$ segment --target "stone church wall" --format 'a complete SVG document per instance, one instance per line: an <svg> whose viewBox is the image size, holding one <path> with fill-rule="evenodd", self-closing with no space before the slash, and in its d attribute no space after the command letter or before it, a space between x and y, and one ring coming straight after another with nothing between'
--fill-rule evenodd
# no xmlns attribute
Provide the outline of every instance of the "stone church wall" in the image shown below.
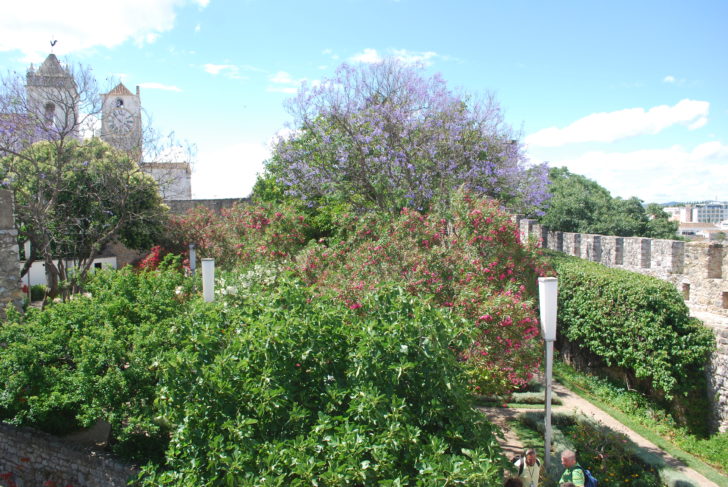
<svg viewBox="0 0 728 487"><path fill-rule="evenodd" d="M0 485L9 485L11 480L17 485L29 487L42 486L105 487L124 486L139 473L137 468L124 464L106 454L63 440L33 429L17 427L0 423Z"/></svg>
<svg viewBox="0 0 728 487"><path fill-rule="evenodd" d="M11 303L19 307L22 305L24 296L21 289L19 251L17 243L17 231L14 225L14 208L12 194L9 190L0 189L0 319L7 304Z"/></svg>
<svg viewBox="0 0 728 487"><path fill-rule="evenodd" d="M652 276L672 283L682 295L692 314L715 332L717 350L712 356L709 371L710 392L716 427L721 431L728 431L728 246L715 243L678 241L632 237L621 237L551 231L532 220L518 219L517 223L524 239L531 238L541 241L544 247L612 267L619 268Z"/></svg>

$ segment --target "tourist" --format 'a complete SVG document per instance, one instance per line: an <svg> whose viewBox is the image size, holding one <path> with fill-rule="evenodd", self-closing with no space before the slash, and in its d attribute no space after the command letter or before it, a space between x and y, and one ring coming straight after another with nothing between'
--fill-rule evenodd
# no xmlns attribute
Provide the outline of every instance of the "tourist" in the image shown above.
<svg viewBox="0 0 728 487"><path fill-rule="evenodd" d="M512 477L505 480L504 487L524 487L524 485L520 478Z"/></svg>
<svg viewBox="0 0 728 487"><path fill-rule="evenodd" d="M517 459L514 463L518 473L518 477L522 480L524 487L537 487L539 482L541 463L537 457L536 452L533 448L530 448L525 451L525 455Z"/></svg>
<svg viewBox="0 0 728 487"><path fill-rule="evenodd" d="M576 461L576 454L570 450L564 450L561 455L561 461L565 469L559 481L560 484L568 483L572 483L574 487L585 487L585 477L583 469Z"/></svg>

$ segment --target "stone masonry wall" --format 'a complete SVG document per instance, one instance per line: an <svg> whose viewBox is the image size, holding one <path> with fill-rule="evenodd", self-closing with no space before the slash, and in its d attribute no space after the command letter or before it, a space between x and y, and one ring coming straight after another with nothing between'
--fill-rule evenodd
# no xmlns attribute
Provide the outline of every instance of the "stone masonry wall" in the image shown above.
<svg viewBox="0 0 728 487"><path fill-rule="evenodd" d="M17 231L14 225L14 209L12 193L4 189L0 189L0 318L2 318L3 311L8 303L12 303L20 308L24 297L21 289L19 251L17 243Z"/></svg>
<svg viewBox="0 0 728 487"><path fill-rule="evenodd" d="M715 427L721 431L728 431L728 246L714 243L676 241L631 237L620 237L550 231L532 220L516 218L519 229L524 238L534 238L541 241L543 247L613 267L649 275L665 280L673 284L682 295L692 314L715 332L717 349L711 358L709 380L711 398L715 420Z"/></svg>
<svg viewBox="0 0 728 487"><path fill-rule="evenodd" d="M9 485L11 480L18 486L32 487L50 485L61 487L105 487L126 486L129 480L136 476L139 471L134 467L123 464L106 454L73 444L36 430L28 428L22 428L0 423L0 485Z"/></svg>

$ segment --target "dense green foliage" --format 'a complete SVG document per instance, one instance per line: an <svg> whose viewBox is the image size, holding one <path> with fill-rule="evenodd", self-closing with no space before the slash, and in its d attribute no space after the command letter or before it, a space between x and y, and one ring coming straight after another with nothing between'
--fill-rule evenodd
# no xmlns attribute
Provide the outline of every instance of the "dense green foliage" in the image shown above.
<svg viewBox="0 0 728 487"><path fill-rule="evenodd" d="M665 406L650 399L637 391L628 389L623 385L611 380L582 373L562 362L556 362L554 371L558 379L574 390L581 390L603 401L624 414L628 415L631 419L673 443L678 447L698 457L712 466L721 470L723 474L728 473L728 433L718 433L705 437L705 424L695 426L699 429L679 425ZM693 409L691 416L699 420L702 416L698 406Z"/></svg>
<svg viewBox="0 0 728 487"><path fill-rule="evenodd" d="M147 485L310 485L428 485L462 482L472 485L496 485L499 472L498 449L488 425L471 407L464 372L453 351L468 344L467 326L448 310L439 309L395 289L369 296L367 306L373 311L364 315L323 298L311 301L312 295L296 282L279 277L273 281L264 277L244 290L228 290L219 306L209 309L202 322L190 322L174 331L183 339L160 384L160 406L164 421L175 425L165 469L148 475Z"/></svg>
<svg viewBox="0 0 728 487"><path fill-rule="evenodd" d="M362 298L362 308L351 309L330 296L316 295L293 276L252 268L245 289L225 286L216 303L203 303L169 259L156 271L135 272L130 269L94 274L87 288L90 294L21 315L13 314L0 328L0 419L18 424L33 425L60 434L103 418L111 423L113 449L128 458L153 461L143 472L145 485L308 485L316 481L329 485L441 485L449 483L497 486L503 463L490 426L473 408L468 388L469 377L459 358L472 342L475 330L452 310L386 285Z"/></svg>
<svg viewBox="0 0 728 487"><path fill-rule="evenodd" d="M25 315L9 314L7 321L0 326L0 342L4 345L0 358L0 419L14 423L39 427L51 433L62 434L93 424L99 417L111 423L116 451L132 456L156 449L165 442L166 430L154 422L153 405L160 356L175 346L176 338L169 330L189 305L178 300L178 292L188 285L180 273L166 268L154 273L135 273L129 268L116 272L96 272L86 286L88 293L43 309L30 308Z"/></svg>
<svg viewBox="0 0 728 487"><path fill-rule="evenodd" d="M574 174L563 168L551 168L549 175L550 183L549 190L551 197L544 206L544 213L539 220L543 225L557 231L624 236L637 236L667 239L676 239L677 222L670 221L668 215L657 205L651 204L645 209L640 200L634 197L626 200L612 197L609 191L596 182L578 174Z"/></svg>
<svg viewBox="0 0 728 487"><path fill-rule="evenodd" d="M553 256L552 262L559 276L559 333L570 342L600 358L609 366L617 366L632 372L637 379L649 379L653 387L661 391L668 397L676 393L686 393L698 383L710 353L715 347L713 334L696 319L691 318L681 296L670 283L651 277L565 256Z"/></svg>

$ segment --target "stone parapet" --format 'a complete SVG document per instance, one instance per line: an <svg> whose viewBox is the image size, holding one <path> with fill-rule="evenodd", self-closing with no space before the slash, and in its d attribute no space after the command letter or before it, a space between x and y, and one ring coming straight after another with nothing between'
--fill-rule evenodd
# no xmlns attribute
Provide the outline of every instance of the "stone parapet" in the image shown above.
<svg viewBox="0 0 728 487"><path fill-rule="evenodd" d="M166 200L165 202L170 208L170 213L177 215L183 214L193 208L200 207L204 207L216 212L219 212L223 209L228 209L239 203L245 203L249 202L249 198L228 198L226 199L192 199Z"/></svg>
<svg viewBox="0 0 728 487"><path fill-rule="evenodd" d="M20 309L23 303L24 295L21 288L19 250L17 242L18 233L14 225L14 206L12 193L8 190L0 189L0 319L7 304L11 303Z"/></svg>
<svg viewBox="0 0 728 487"><path fill-rule="evenodd" d="M55 485L62 486L71 485L75 487L103 487L126 486L129 481L138 475L139 471L136 467L122 463L105 453L62 440L34 429L18 427L0 423L0 472L4 473L18 485L32 486Z"/></svg>

